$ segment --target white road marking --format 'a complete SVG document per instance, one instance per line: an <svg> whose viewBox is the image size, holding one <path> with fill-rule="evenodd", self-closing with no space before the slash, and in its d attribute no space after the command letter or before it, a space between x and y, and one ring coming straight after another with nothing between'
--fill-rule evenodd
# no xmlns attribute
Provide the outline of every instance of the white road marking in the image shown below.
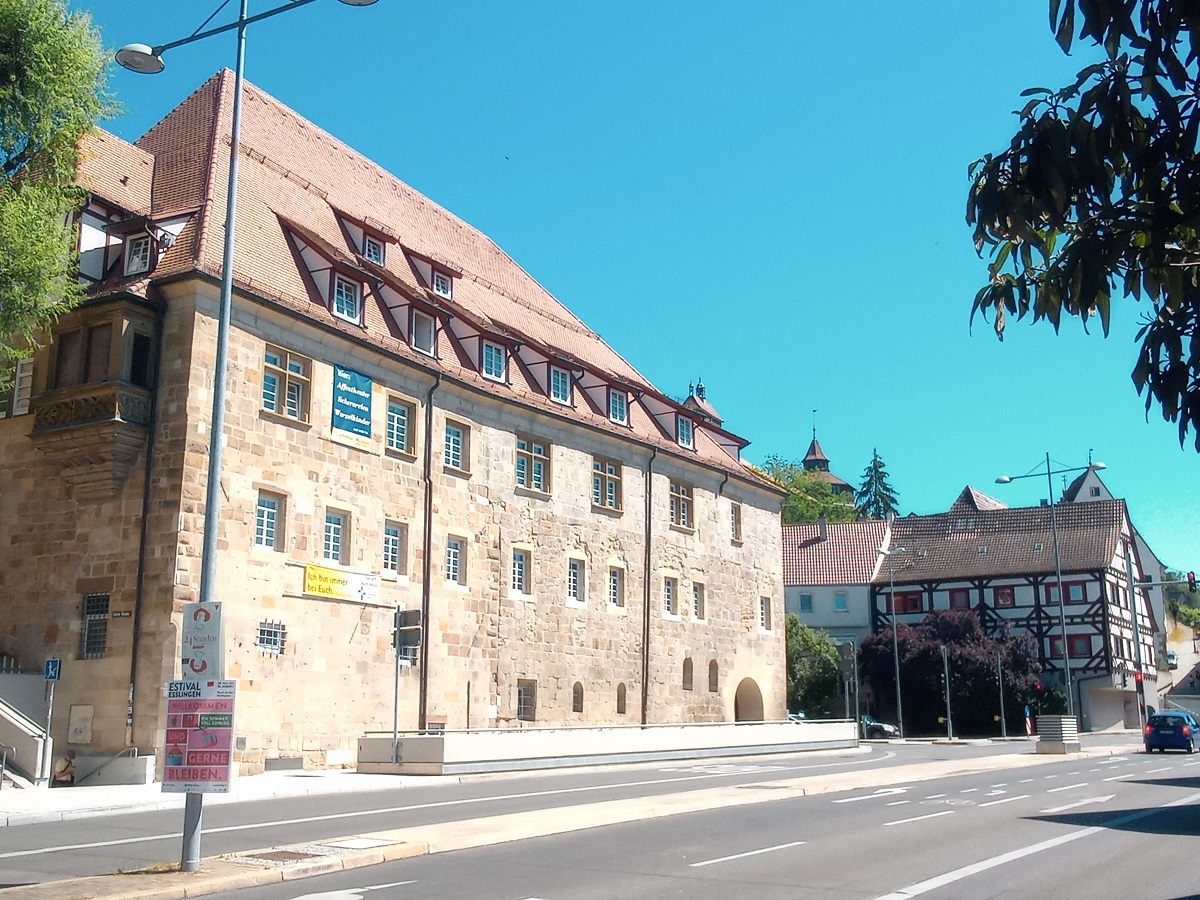
<svg viewBox="0 0 1200 900"><path fill-rule="evenodd" d="M959 792L961 793L968 793L977 792L979 788L972 788L970 789L964 789Z"/></svg>
<svg viewBox="0 0 1200 900"><path fill-rule="evenodd" d="M1094 768L1092 769L1088 769L1089 773L1095 773L1101 771L1101 769L1099 768Z"/></svg>
<svg viewBox="0 0 1200 900"><path fill-rule="evenodd" d="M996 796L1001 795L1007 792L1003 790L989 790L985 796Z"/></svg>
<svg viewBox="0 0 1200 900"><path fill-rule="evenodd" d="M1147 770L1146 774L1153 774L1169 770L1175 767L1171 766L1167 766L1165 767L1157 768L1155 769Z"/></svg>
<svg viewBox="0 0 1200 900"><path fill-rule="evenodd" d="M898 801L893 801L886 804L888 806L894 806L903 805L907 804L911 802L910 800L900 800Z"/></svg>
<svg viewBox="0 0 1200 900"><path fill-rule="evenodd" d="M702 867L717 863L734 860L775 851L803 845L805 841L798 841L745 852L739 854L693 863L688 867Z"/></svg>
<svg viewBox="0 0 1200 900"><path fill-rule="evenodd" d="M928 795L925 799L929 800L941 798L947 796L945 793L938 793L940 794Z"/></svg>
<svg viewBox="0 0 1200 900"><path fill-rule="evenodd" d="M1077 776L1081 773L1077 771L1073 772L1067 773L1068 778L1069 777Z"/></svg>
<svg viewBox="0 0 1200 900"><path fill-rule="evenodd" d="M895 788L882 788L869 795L863 795L830 801L836 804L855 802L883 797L896 795L907 792L909 788L905 787L897 787Z"/></svg>
<svg viewBox="0 0 1200 900"><path fill-rule="evenodd" d="M1078 783L1073 785L1062 786L1047 790L1046 793L1051 793L1069 790L1080 787L1087 786L1088 783Z"/></svg>
<svg viewBox="0 0 1200 900"><path fill-rule="evenodd" d="M1196 762L1183 763L1182 765L1185 767L1200 765L1200 761Z"/></svg>
<svg viewBox="0 0 1200 900"><path fill-rule="evenodd" d="M906 900L999 866L1082 838L1105 832L1111 828L1129 823L1154 814L1162 809L1190 804L1200 799L1200 792L1156 808L1137 812L1111 821L1099 826L1093 826L987 859L902 888L892 893L875 898L875 900Z"/></svg>
<svg viewBox="0 0 1200 900"><path fill-rule="evenodd" d="M1007 786L1007 783L999 783L991 785L992 788L1002 788Z"/></svg>
<svg viewBox="0 0 1200 900"><path fill-rule="evenodd" d="M1057 807L1041 810L1040 812L1044 814L1048 814L1061 812L1094 803L1102 803L1112 799L1116 795L1107 795L1102 797L1089 798L1073 803Z"/></svg>
<svg viewBox="0 0 1200 900"><path fill-rule="evenodd" d="M1012 796L1001 799L979 804L980 808L1011 802L1028 798L1031 795L1020 795L1016 796Z"/></svg>
<svg viewBox="0 0 1200 900"><path fill-rule="evenodd" d="M954 810L946 810L940 812L884 823L884 826L891 826L909 823L952 814L956 811Z"/></svg>
<svg viewBox="0 0 1200 900"><path fill-rule="evenodd" d="M1059 777L1059 775L1057 774L1054 774L1050 775L1044 776L1044 779L1048 780L1051 779L1055 779Z"/></svg>
<svg viewBox="0 0 1200 900"><path fill-rule="evenodd" d="M1029 778L1027 779L1023 779L1018 782L1022 784L1026 783L1030 783L1035 780L1033 778Z"/></svg>
<svg viewBox="0 0 1200 900"><path fill-rule="evenodd" d="M293 900L361 900L364 893L388 888L415 884L417 881L410 880L385 884L350 888L337 891L300 895ZM529 900L536 900L536 898L529 898Z"/></svg>
<svg viewBox="0 0 1200 900"><path fill-rule="evenodd" d="M1102 779L1103 782L1109 782L1121 780L1132 777L1137 773L1122 773L1122 774Z"/></svg>

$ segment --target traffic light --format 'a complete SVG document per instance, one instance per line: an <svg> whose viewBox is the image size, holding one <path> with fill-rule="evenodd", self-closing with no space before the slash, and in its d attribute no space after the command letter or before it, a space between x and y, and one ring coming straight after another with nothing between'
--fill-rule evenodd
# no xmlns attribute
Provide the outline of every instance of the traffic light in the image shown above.
<svg viewBox="0 0 1200 900"><path fill-rule="evenodd" d="M1038 681L1034 683L1033 687L1035 694L1040 694L1043 690L1042 682Z"/></svg>
<svg viewBox="0 0 1200 900"><path fill-rule="evenodd" d="M1140 671L1135 671L1134 676L1134 680L1136 684L1140 685L1143 680L1143 673Z"/></svg>
<svg viewBox="0 0 1200 900"><path fill-rule="evenodd" d="M396 609L395 613L393 643L393 647L398 651L404 648L421 646L423 631L422 617L420 609L406 610Z"/></svg>
<svg viewBox="0 0 1200 900"><path fill-rule="evenodd" d="M847 641L838 645L840 672L843 683L851 683L854 677L855 645L853 641Z"/></svg>
<svg viewBox="0 0 1200 900"><path fill-rule="evenodd" d="M1195 572L1187 572L1187 578L1188 590L1192 593L1197 593L1197 584Z"/></svg>

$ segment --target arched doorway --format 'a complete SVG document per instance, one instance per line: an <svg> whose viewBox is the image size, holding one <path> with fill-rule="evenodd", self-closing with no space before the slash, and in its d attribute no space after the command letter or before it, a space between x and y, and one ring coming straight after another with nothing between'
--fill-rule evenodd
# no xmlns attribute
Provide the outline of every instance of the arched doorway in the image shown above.
<svg viewBox="0 0 1200 900"><path fill-rule="evenodd" d="M752 678L745 678L739 683L735 695L734 722L762 721L764 716L762 694L757 684Z"/></svg>

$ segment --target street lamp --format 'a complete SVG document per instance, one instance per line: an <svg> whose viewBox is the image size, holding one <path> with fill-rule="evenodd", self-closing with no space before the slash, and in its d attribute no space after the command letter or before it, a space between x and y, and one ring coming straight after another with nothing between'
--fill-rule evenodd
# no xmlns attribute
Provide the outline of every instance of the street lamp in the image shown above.
<svg viewBox="0 0 1200 900"><path fill-rule="evenodd" d="M1064 682L1068 703L1068 712L1073 717L1075 713L1069 658L1068 637L1065 611L1066 599L1063 588L1059 539L1058 535L1052 475L1089 470L1102 470L1106 468L1104 462L1091 462L1085 467L1070 467L1052 470L1049 452L1045 456L1045 473L1047 481L1054 553L1055 575L1059 604ZM997 484L1006 484L1016 480L1033 477L1041 477L1042 472L1038 471L1016 476L1001 475L995 479Z"/></svg>
<svg viewBox="0 0 1200 900"><path fill-rule="evenodd" d="M238 20L178 40L154 46L138 43L127 44L114 54L116 61L123 67L137 73L156 74L164 70L162 55L165 51L233 30L237 31L237 43L223 262L218 317L217 347L213 376L213 391L199 601L211 602L214 595L224 427L224 415L236 219L237 179L240 139L246 29L250 24L309 4L315 0L296 0L253 16L248 16L248 0L241 0ZM199 869L203 793L188 792L186 796L181 867L185 873ZM368 6L377 0L340 0L350 6ZM216 675L223 677L224 664L219 660Z"/></svg>
<svg viewBox="0 0 1200 900"><path fill-rule="evenodd" d="M891 550L880 549L878 553L886 557L889 581L889 603L891 614L891 623L895 672L895 681L897 724L898 731L901 738L905 737L903 722L898 645L896 606L894 586L894 575L892 561L893 555L905 552L906 548L899 547Z"/></svg>

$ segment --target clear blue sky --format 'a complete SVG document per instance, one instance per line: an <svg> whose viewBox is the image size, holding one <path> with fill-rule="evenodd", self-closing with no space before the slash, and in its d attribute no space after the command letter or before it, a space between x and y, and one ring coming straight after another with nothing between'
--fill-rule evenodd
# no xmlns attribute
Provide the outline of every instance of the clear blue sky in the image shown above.
<svg viewBox="0 0 1200 900"><path fill-rule="evenodd" d="M715 4L613 1L598 3L383 0L366 9L322 0L251 28L246 77L489 235L661 389L680 398L698 376L729 427L751 440L747 458L803 456L814 424L835 472L855 485L878 447L905 513L943 512L967 483L1016 505L1037 503L1045 488L1036 478L1000 487L994 477L1034 470L1046 451L1065 467L1102 459L1109 488L1129 501L1135 523L1168 566L1200 569L1200 455L1179 447L1175 428L1152 409L1149 421L1129 378L1141 305L1119 302L1107 340L1071 321L1057 338L1048 325L1012 324L1002 345L984 321L968 327L970 301L985 276L964 220L968 163L1007 144L1025 87L1063 85L1095 55L1089 47L1063 57L1048 35L1047 0L831 3L796 0ZM110 85L126 111L106 127L132 141L220 67L233 67L233 37L223 36L172 51L160 76L139 76L116 68ZM194 32L218 1L72 0L72 7L91 11L107 45L167 42ZM234 0L216 22L237 14Z"/></svg>

